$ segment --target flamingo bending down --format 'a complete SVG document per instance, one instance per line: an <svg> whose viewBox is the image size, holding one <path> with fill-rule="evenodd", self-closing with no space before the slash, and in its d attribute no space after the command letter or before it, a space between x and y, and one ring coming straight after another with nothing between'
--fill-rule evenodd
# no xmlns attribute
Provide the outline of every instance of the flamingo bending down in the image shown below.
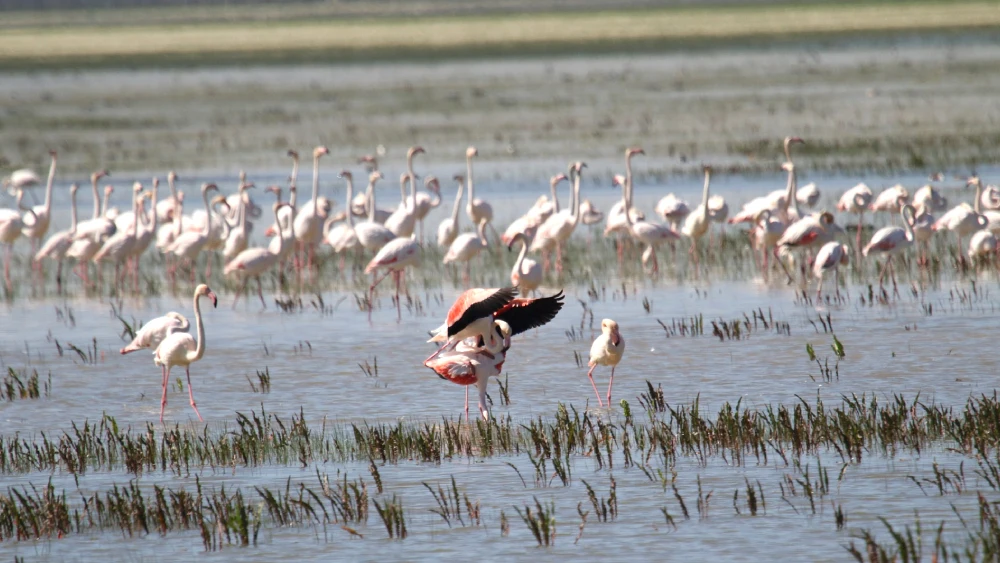
<svg viewBox="0 0 1000 563"><path fill-rule="evenodd" d="M443 329L438 331L440 338L445 340L444 344L425 361L429 361L447 349L453 349L460 341L470 337L482 337L490 347L496 347L496 338L492 328L495 314L514 300L518 290L515 286L505 288L472 288L460 294L448 311Z"/></svg>
<svg viewBox="0 0 1000 563"><path fill-rule="evenodd" d="M57 154L55 150L50 150L51 162L47 180L44 203L41 205L37 205L32 208L34 218L33 222L25 224L22 230L22 235L31 240L32 253L34 253L40 241L44 238L48 231L51 221L51 212L52 194L57 162Z"/></svg>
<svg viewBox="0 0 1000 563"><path fill-rule="evenodd" d="M910 197L907 189L900 184L897 184L880 192L874 200L869 206L869 210L873 212L886 212L894 214L900 209L900 206L906 204Z"/></svg>
<svg viewBox="0 0 1000 563"><path fill-rule="evenodd" d="M588 199L583 199L580 204L580 210L581 222L585 225L589 226L599 223L604 220L605 214L600 210Z"/></svg>
<svg viewBox="0 0 1000 563"><path fill-rule="evenodd" d="M245 291L251 276L257 279L258 293L262 306L266 309L266 303L262 294L261 275L274 267L282 257L284 249L290 245L291 231L288 225L287 220L278 228L278 241L277 248L267 247L259 247L249 248L241 252L224 267L223 274L227 275L238 272L243 276L243 283L234 300L233 306L234 310L240 297ZM278 210L290 204L284 203L274 203L274 210L276 221L282 221Z"/></svg>
<svg viewBox="0 0 1000 563"><path fill-rule="evenodd" d="M858 215L858 219L856 239L856 248L861 249L861 233L863 221L863 215L873 198L873 194L869 187L865 183L860 183L843 193L837 205L837 211L852 213Z"/></svg>
<svg viewBox="0 0 1000 563"><path fill-rule="evenodd" d="M631 214L623 214L629 232L633 238L647 246L642 256L643 264L651 257L653 261L653 273L658 273L658 262L655 249L663 242L672 242L679 239L679 235L667 226L644 221L633 221ZM619 176L614 176L613 184L621 185L623 194L622 202L627 201L627 188Z"/></svg>
<svg viewBox="0 0 1000 563"><path fill-rule="evenodd" d="M831 270L835 272L835 285L839 298L839 266L848 264L849 257L849 251L847 246L835 241L832 241L827 243L820 249L815 258L813 266L813 271L814 275L819 281L817 289L817 299L820 298L825 273Z"/></svg>
<svg viewBox="0 0 1000 563"><path fill-rule="evenodd" d="M867 257L873 253L886 254L887 258L879 277L879 287L883 289L883 282L886 271L890 270L894 289L896 288L896 282L891 264L893 256L902 252L911 247L914 242L914 237L912 226L916 209L912 206L907 204L902 206L901 210L904 226L903 228L892 226L884 227L875 233L863 250L863 255Z"/></svg>
<svg viewBox="0 0 1000 563"><path fill-rule="evenodd" d="M436 357L425 361L424 365L432 370L441 378L466 387L465 415L467 421L469 416L468 397L468 386L476 385L479 397L478 408L484 421L490 420L486 402L486 393L489 377L500 376L507 352L510 348L511 326L502 320L493 320L497 343L494 347L481 347L463 342L458 344L455 350L443 353Z"/></svg>
<svg viewBox="0 0 1000 563"><path fill-rule="evenodd" d="M77 215L76 196L79 186L75 183L70 186L71 214L71 224L69 229L57 232L50 236L46 242L34 256L34 261L39 262L45 258L50 258L57 261L57 269L56 278L58 291L62 290L62 268L63 262L69 249L73 243L73 238L76 232L77 226Z"/></svg>
<svg viewBox="0 0 1000 563"><path fill-rule="evenodd" d="M401 319L400 289L401 281L407 267L420 265L420 246L412 237L400 237L393 240L383 246L372 260L368 264L365 269L366 274L373 273L373 281L369 289L369 302L372 303L374 299L374 289L390 272L395 279L397 312L398 319ZM386 268L386 273L379 277L374 273L381 268ZM371 307L369 307L369 320L371 316Z"/></svg>
<svg viewBox="0 0 1000 563"><path fill-rule="evenodd" d="M199 301L200 296L208 296L212 301L213 307L217 307L217 298L214 292L205 284L199 284L194 291L193 306L195 315L197 334L197 340L186 332L170 332L162 341L153 353L154 364L162 367L162 390L160 419L161 425L163 421L163 414L167 400L167 388L170 372L174 366L184 366L186 372L190 403L200 421L203 421L193 396L190 374L190 365L203 357L205 352L205 333Z"/></svg>
<svg viewBox="0 0 1000 563"><path fill-rule="evenodd" d="M789 254L793 249L802 248L808 249L820 247L833 240L837 233L842 233L843 229L835 223L833 215L827 211L806 216L788 226L777 243L778 257L783 257ZM782 262L784 269L789 278L789 284L794 281L790 273Z"/></svg>
<svg viewBox="0 0 1000 563"><path fill-rule="evenodd" d="M617 321L609 319L603 319L601 325L602 334L594 340L590 352L588 377L593 387L599 402L599 406L603 407L603 402L594 382L592 375L597 366L611 366L611 376L607 393L608 406L611 407L611 395L615 368L622 359L625 349L625 342L620 332Z"/></svg>
<svg viewBox="0 0 1000 563"><path fill-rule="evenodd" d="M120 350L120 354L124 355L141 349L158 347L161 342L173 332L189 332L190 324L186 317L176 312L172 311L163 316L152 319L143 325L136 333L131 343Z"/></svg>
<svg viewBox="0 0 1000 563"><path fill-rule="evenodd" d="M992 232L984 229L976 232L970 239L968 254L970 261L975 262L979 259L986 259L992 261L996 253L998 244L996 235Z"/></svg>
<svg viewBox="0 0 1000 563"><path fill-rule="evenodd" d="M684 220L690 213L689 205L684 201L676 197L673 193L669 193L658 201L654 209L656 213L663 217L663 219L671 224L671 228L676 230L680 222Z"/></svg>
<svg viewBox="0 0 1000 563"><path fill-rule="evenodd" d="M551 201L547 200L541 205L537 202L528 212L513 221L508 227L500 238L503 244L509 245L516 233L522 233L533 239L536 235L538 230L552 215L560 212L556 188L561 181L569 179L566 175L561 173L550 177Z"/></svg>
<svg viewBox="0 0 1000 563"><path fill-rule="evenodd" d="M34 210L22 207L22 202L24 193L22 189L18 189L16 199L16 204L14 209L0 209L0 243L7 245L4 267L4 277L9 291L12 287L12 284L9 273L13 247L14 242L20 237L25 224L21 214L19 210L24 210L27 214L34 215Z"/></svg>
<svg viewBox="0 0 1000 563"><path fill-rule="evenodd" d="M485 237L485 229L488 222L484 219L478 224L476 233L464 233L460 235L453 241L443 259L443 264L448 264L454 262L463 262L465 266L463 278L466 284L470 278L470 263L472 259L479 255L480 252L488 247L487 241Z"/></svg>
<svg viewBox="0 0 1000 563"><path fill-rule="evenodd" d="M508 245L509 251L515 243L519 241L523 244L510 276L511 283L518 288L521 294L526 295L537 290L542 283L543 273L541 266L534 260L526 258L527 251L531 240L523 233L516 233Z"/></svg>
<svg viewBox="0 0 1000 563"><path fill-rule="evenodd" d="M458 188L453 206L451 217L445 219L439 224L437 234L437 240L439 247L445 248L451 246L458 234L459 224L459 213L464 187L464 177L455 174L454 179L458 184Z"/></svg>

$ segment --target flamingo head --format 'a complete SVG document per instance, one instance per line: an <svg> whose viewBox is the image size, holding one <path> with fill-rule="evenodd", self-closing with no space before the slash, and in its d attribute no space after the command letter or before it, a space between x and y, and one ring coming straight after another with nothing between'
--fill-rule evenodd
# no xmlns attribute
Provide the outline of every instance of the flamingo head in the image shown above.
<svg viewBox="0 0 1000 563"><path fill-rule="evenodd" d="M106 176L110 176L110 172L106 170L100 170L95 172L91 175L91 179L94 183L98 182L101 178Z"/></svg>
<svg viewBox="0 0 1000 563"><path fill-rule="evenodd" d="M787 161L781 164L781 168L785 171L790 172L794 171L795 167L795 166L791 161Z"/></svg>
<svg viewBox="0 0 1000 563"><path fill-rule="evenodd" d="M570 170L577 175L581 175L582 169L587 167L586 162L578 161L571 164Z"/></svg>
<svg viewBox="0 0 1000 563"><path fill-rule="evenodd" d="M370 170L377 170L378 168L377 158L372 155L364 155L357 159L357 163L366 165Z"/></svg>
<svg viewBox="0 0 1000 563"><path fill-rule="evenodd" d="M472 146L471 146L467 148L466 153L466 159L478 156L478 151L476 147Z"/></svg>
<svg viewBox="0 0 1000 563"><path fill-rule="evenodd" d="M420 146L415 146L408 149L407 155L408 161L412 161L413 157L419 154L425 154L425 149Z"/></svg>
<svg viewBox="0 0 1000 563"><path fill-rule="evenodd" d="M406 186L404 185L408 182L410 178L410 174L407 172L403 172L400 176L400 184Z"/></svg>
<svg viewBox="0 0 1000 563"><path fill-rule="evenodd" d="M201 191L202 189L203 194L206 194L210 191L218 191L218 188L216 184L212 183L204 183L202 186Z"/></svg>
<svg viewBox="0 0 1000 563"><path fill-rule="evenodd" d="M140 193L143 189L143 186L141 182L136 181L133 185L133 192L136 194Z"/></svg>
<svg viewBox="0 0 1000 563"><path fill-rule="evenodd" d="M426 177L424 182L425 188L435 193L440 194L440 184L437 178L432 175Z"/></svg>
<svg viewBox="0 0 1000 563"><path fill-rule="evenodd" d="M969 177L966 181L966 186L978 186L981 184L981 180L977 174L973 173L973 175Z"/></svg>
<svg viewBox="0 0 1000 563"><path fill-rule="evenodd" d="M645 155L644 149L640 147L630 147L626 149L625 154L626 158L628 159L637 154Z"/></svg>
<svg viewBox="0 0 1000 563"><path fill-rule="evenodd" d="M791 160L790 150L791 144L805 144L805 142L802 138L795 136L786 136L783 145L786 159Z"/></svg>
<svg viewBox="0 0 1000 563"><path fill-rule="evenodd" d="M376 170L369 175L369 182L373 184L379 180L384 179L384 176L380 171Z"/></svg>
<svg viewBox="0 0 1000 563"><path fill-rule="evenodd" d="M625 176L620 174L614 174L612 181L612 187L625 186Z"/></svg>
<svg viewBox="0 0 1000 563"><path fill-rule="evenodd" d="M453 180L454 180L460 185L464 185L465 181L465 180L464 176L460 174L457 174L453 176Z"/></svg>
<svg viewBox="0 0 1000 563"><path fill-rule="evenodd" d="M514 245L517 241L523 241L525 245L529 245L530 243L529 237L523 232L518 232L509 238L509 241L507 242L508 250L511 251Z"/></svg>
<svg viewBox="0 0 1000 563"><path fill-rule="evenodd" d="M200 284L195 290L195 294L196 298L198 297L205 296L209 297L212 301L213 307L217 307L217 302L218 300L216 294L212 291L208 285L204 284Z"/></svg>
<svg viewBox="0 0 1000 563"><path fill-rule="evenodd" d="M71 196L76 194L77 190L79 189L79 185L77 183L73 183L70 187L70 192Z"/></svg>
<svg viewBox="0 0 1000 563"><path fill-rule="evenodd" d="M325 146L317 146L314 150L313 155L315 160L324 155L328 155L330 153L329 149Z"/></svg>
<svg viewBox="0 0 1000 563"><path fill-rule="evenodd" d="M338 178L342 178L350 181L354 178L352 174L349 170L345 169L338 174Z"/></svg>
<svg viewBox="0 0 1000 563"><path fill-rule="evenodd" d="M608 335L611 342L614 346L620 346L622 339L620 332L618 323L616 321L609 319L603 319L601 324L602 332L603 333Z"/></svg>
<svg viewBox="0 0 1000 563"><path fill-rule="evenodd" d="M551 177L550 182L550 186L554 186L561 182L569 179L567 175L563 173L561 173Z"/></svg>
<svg viewBox="0 0 1000 563"><path fill-rule="evenodd" d="M292 149L289 149L286 154L287 156L292 158L293 160L297 161L299 160L299 156L298 152Z"/></svg>

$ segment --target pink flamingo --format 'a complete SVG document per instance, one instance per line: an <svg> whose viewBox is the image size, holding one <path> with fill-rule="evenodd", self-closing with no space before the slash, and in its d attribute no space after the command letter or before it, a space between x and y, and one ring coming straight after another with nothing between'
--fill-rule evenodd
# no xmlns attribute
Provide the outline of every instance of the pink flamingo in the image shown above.
<svg viewBox="0 0 1000 563"><path fill-rule="evenodd" d="M824 278L824 274L831 270L835 272L835 285L839 298L839 266L848 264L849 257L849 251L846 245L834 241L827 243L820 249L815 258L813 266L813 274L819 281L817 289L817 299L820 298Z"/></svg>
<svg viewBox="0 0 1000 563"><path fill-rule="evenodd" d="M196 320L197 340L189 334L184 332L170 332L158 346L153 354L154 364L162 367L162 390L160 419L161 425L163 421L163 414L167 401L167 388L170 372L174 366L185 366L189 393L190 403L200 421L203 421L193 396L190 374L190 365L203 357L205 352L205 333L199 301L200 296L208 296L212 301L213 307L217 307L217 298L214 292L205 284L199 284L194 291L193 306Z"/></svg>
<svg viewBox="0 0 1000 563"><path fill-rule="evenodd" d="M366 274L373 273L373 281L369 289L370 303L374 301L374 289L390 272L394 277L396 289L397 318L401 320L400 289L401 281L407 267L420 265L420 245L411 237L398 237L385 245L368 264L365 269ZM375 273L379 268L384 268L387 272L380 277ZM371 317L371 307L369 307L369 320Z"/></svg>
<svg viewBox="0 0 1000 563"><path fill-rule="evenodd" d="M282 257L285 248L289 242L290 234L286 218L285 224L278 228L278 243L277 248L267 247L259 247L249 248L241 252L224 267L224 276L239 272L243 278L243 283L234 300L233 306L234 310L240 297L245 291L250 278L255 276L257 283L259 297L264 308L267 308L262 293L261 275L276 266ZM280 208L290 205L286 203L274 203L274 210L276 221L281 221Z"/></svg>
<svg viewBox="0 0 1000 563"><path fill-rule="evenodd" d="M189 332L190 322L182 314L172 311L163 316L155 318L142 325L141 329L135 333L133 340L125 347L120 350L120 354L124 355L141 349L156 348L171 332Z"/></svg>
<svg viewBox="0 0 1000 563"><path fill-rule="evenodd" d="M884 277L887 270L890 272L894 290L896 289L896 282L892 265L892 258L896 255L913 246L915 239L912 227L915 217L915 208L909 204L901 206L904 227L888 226L882 228L875 232L868 244L864 247L862 254L866 257L874 253L888 255L879 277L879 287L883 288Z"/></svg>

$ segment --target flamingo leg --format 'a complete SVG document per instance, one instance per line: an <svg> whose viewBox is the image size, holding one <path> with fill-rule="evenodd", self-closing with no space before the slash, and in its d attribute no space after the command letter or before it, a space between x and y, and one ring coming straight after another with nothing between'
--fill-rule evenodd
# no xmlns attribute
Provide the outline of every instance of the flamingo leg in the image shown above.
<svg viewBox="0 0 1000 563"><path fill-rule="evenodd" d="M374 294L375 287L388 275L389 271L389 269L379 277L378 273L373 273L373 281L369 289L369 321L371 321L371 317L373 308Z"/></svg>
<svg viewBox="0 0 1000 563"><path fill-rule="evenodd" d="M778 253L778 248L779 247L775 246L772 252L774 256L775 260L782 268L788 278L788 284L794 283L794 278L790 273L782 258Z"/></svg>
<svg viewBox="0 0 1000 563"><path fill-rule="evenodd" d="M591 383L599 402L599 406L603 407L602 399L600 394L596 387L592 374L594 370L597 366L595 364L590 367L587 375Z"/></svg>
<svg viewBox="0 0 1000 563"><path fill-rule="evenodd" d="M7 245L4 268L4 275L8 291L12 290L12 282L10 276L10 264L12 255L12 251L13 243Z"/></svg>
<svg viewBox="0 0 1000 563"><path fill-rule="evenodd" d="M397 317L397 321L401 321L401 308L400 289L400 285L403 271L393 271L393 276L395 280L396 292Z"/></svg>
<svg viewBox="0 0 1000 563"><path fill-rule="evenodd" d="M469 421L469 388L467 385L465 388L465 406L464 411L467 424Z"/></svg>
<svg viewBox="0 0 1000 563"><path fill-rule="evenodd" d="M859 215L858 223L856 231L856 250L860 253L862 248L861 243L861 234L863 218L863 210Z"/></svg>
<svg viewBox="0 0 1000 563"><path fill-rule="evenodd" d="M262 304L262 308L266 309L266 303L263 297L262 292L262 284L260 276L256 276L256 277L258 289L258 294Z"/></svg>
<svg viewBox="0 0 1000 563"><path fill-rule="evenodd" d="M238 290L234 299L232 307L235 310L239 300L242 295L246 290L249 280L248 276L244 276L244 280L243 283Z"/></svg>
<svg viewBox="0 0 1000 563"><path fill-rule="evenodd" d="M190 369L189 366L186 366L186 373L188 385L190 404L198 417L199 421L203 423L203 419L199 412L195 401L193 397L193 389L191 385Z"/></svg>
<svg viewBox="0 0 1000 563"><path fill-rule="evenodd" d="M167 388L169 373L168 367L165 364L162 368L162 389L161 404L160 419L161 425L163 422L163 416L165 407L167 403Z"/></svg>
<svg viewBox="0 0 1000 563"><path fill-rule="evenodd" d="M879 278L879 283L880 289L884 289L883 283L885 275L887 271L892 259L892 255L889 255L887 259L885 264L882 269Z"/></svg>
<svg viewBox="0 0 1000 563"><path fill-rule="evenodd" d="M561 278L562 270L562 242L557 242L556 252L557 256L557 261L556 266L557 276Z"/></svg>
<svg viewBox="0 0 1000 563"><path fill-rule="evenodd" d="M614 376L615 366L612 366L611 375L608 388L607 395L607 404L610 409L611 406L611 396Z"/></svg>

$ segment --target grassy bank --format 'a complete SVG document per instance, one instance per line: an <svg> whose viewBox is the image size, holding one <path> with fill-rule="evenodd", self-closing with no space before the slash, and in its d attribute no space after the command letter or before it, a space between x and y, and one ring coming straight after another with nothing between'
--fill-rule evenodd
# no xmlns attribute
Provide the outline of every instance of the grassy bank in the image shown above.
<svg viewBox="0 0 1000 563"><path fill-rule="evenodd" d="M992 2L891 3L893 4L732 6L701 8L681 8L500 15L437 16L414 18L317 19L275 22L228 22L113 26L109 28L71 25L26 27L6 30L0 57L0 68L13 69L99 66L201 65L256 62L317 62L446 57L519 55L566 52L598 52L639 50L729 42L840 35L987 29L1000 27L1000 10Z"/></svg>

